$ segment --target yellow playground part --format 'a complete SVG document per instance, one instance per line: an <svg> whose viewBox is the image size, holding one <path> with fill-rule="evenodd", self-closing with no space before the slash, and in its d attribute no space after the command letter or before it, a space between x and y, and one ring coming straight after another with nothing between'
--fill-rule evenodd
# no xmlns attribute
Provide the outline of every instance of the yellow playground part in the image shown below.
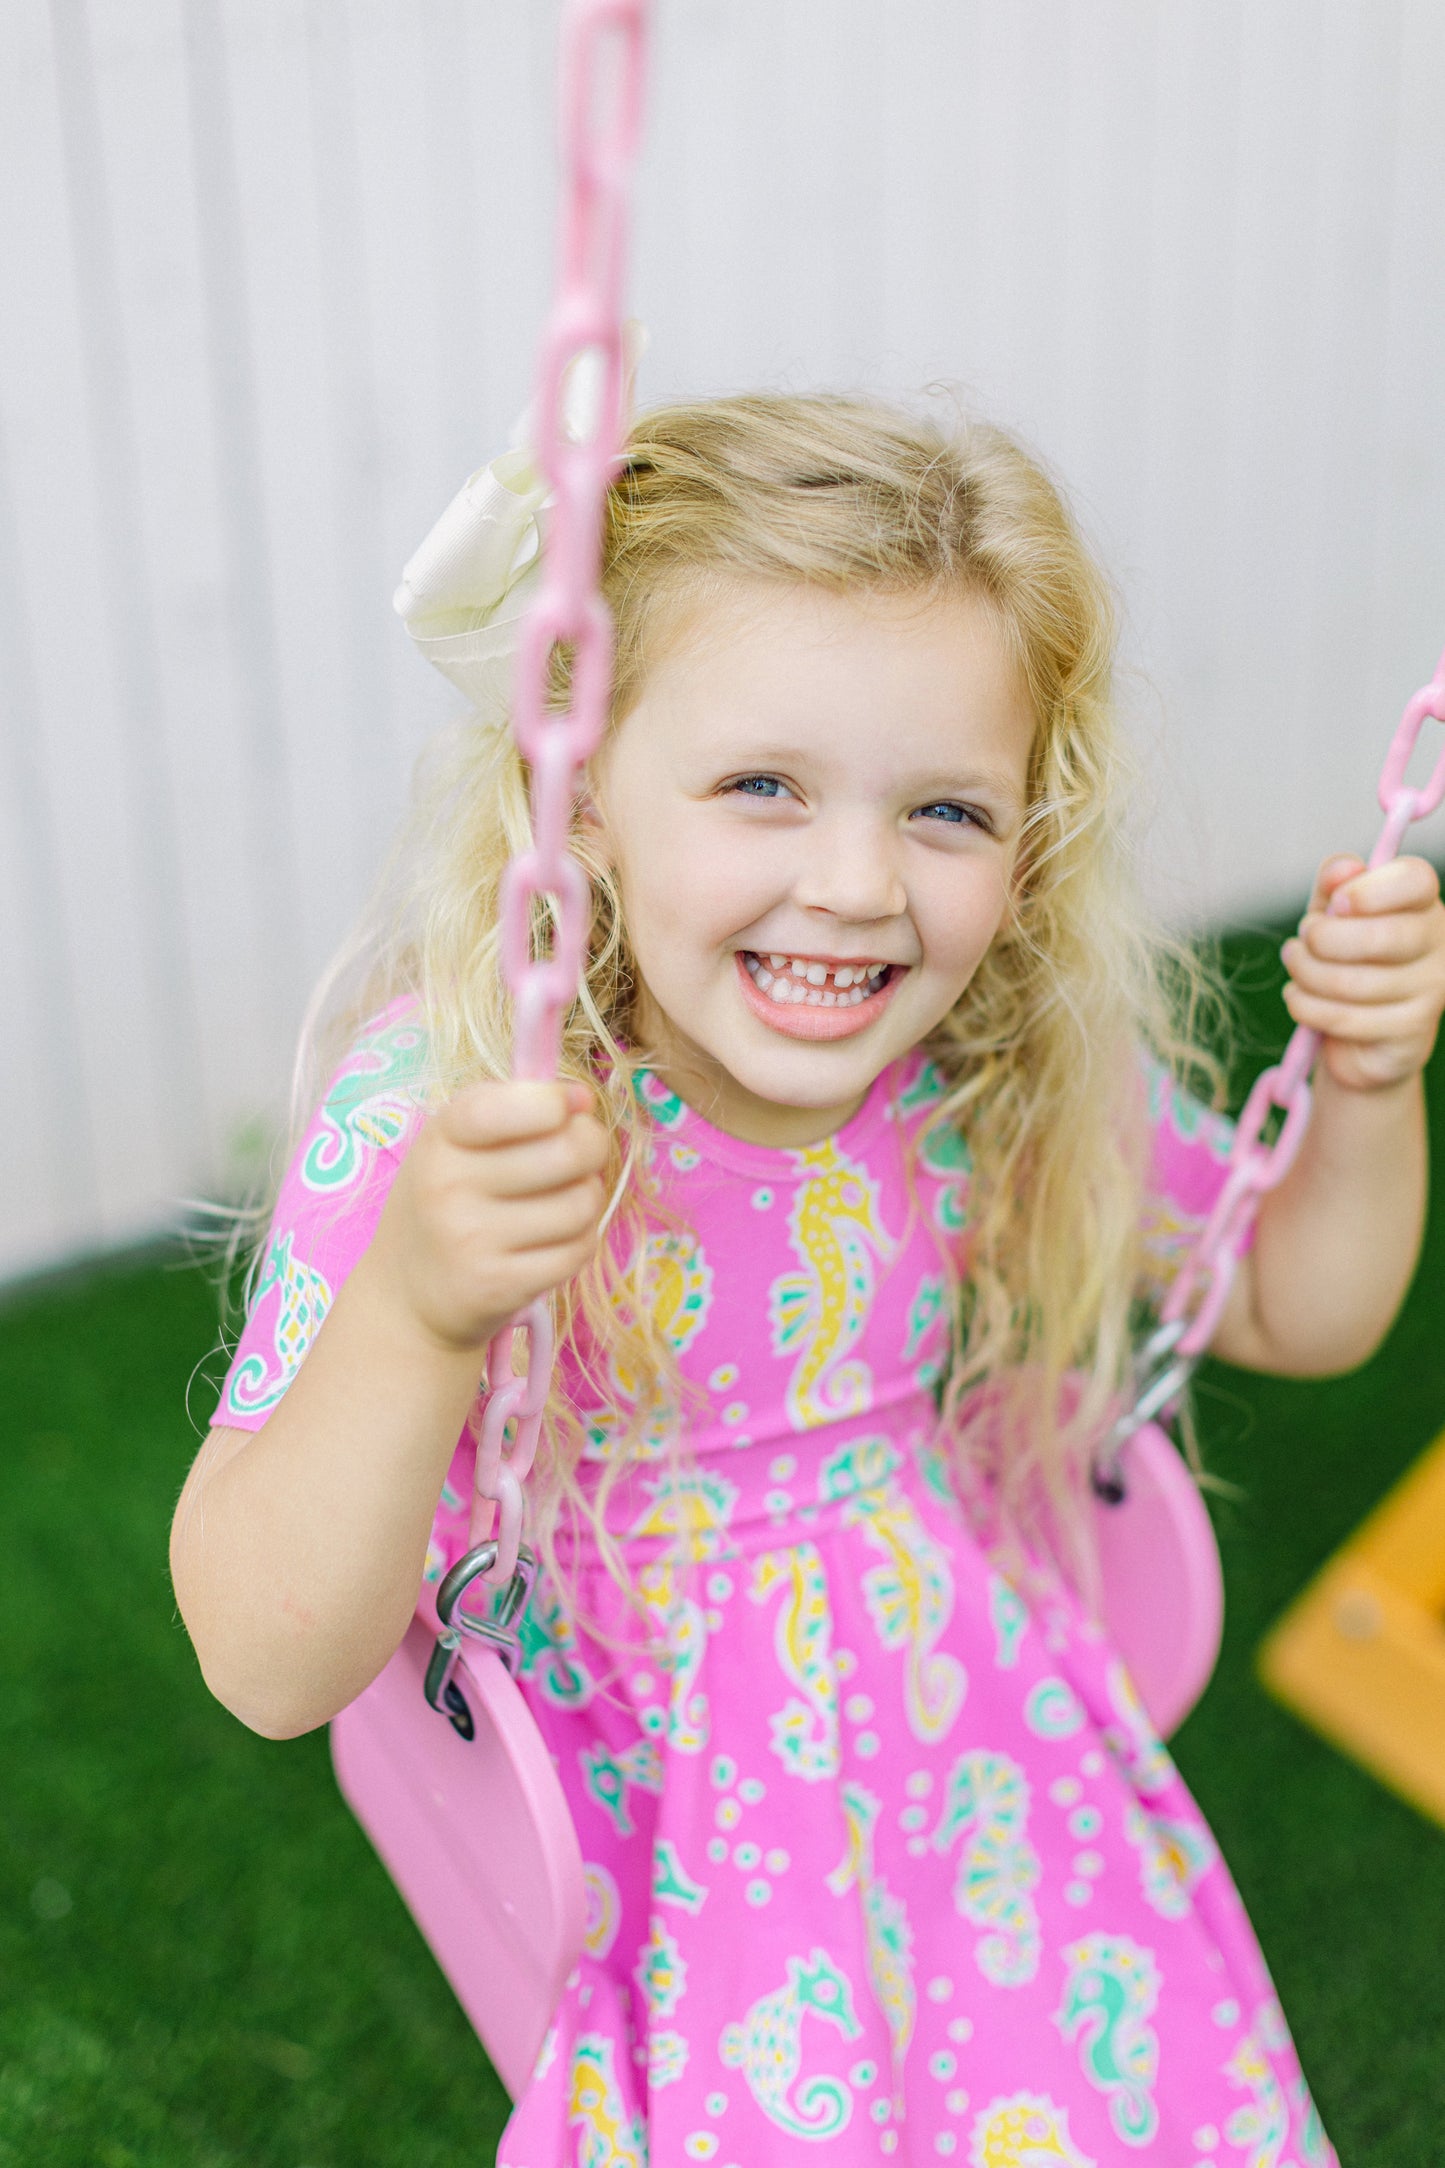
<svg viewBox="0 0 1445 2168"><path fill-rule="evenodd" d="M1265 1639L1257 1664L1264 1684L1287 1707L1428 1816L1445 1825L1445 1439L1443 1432L1310 1584Z"/></svg>

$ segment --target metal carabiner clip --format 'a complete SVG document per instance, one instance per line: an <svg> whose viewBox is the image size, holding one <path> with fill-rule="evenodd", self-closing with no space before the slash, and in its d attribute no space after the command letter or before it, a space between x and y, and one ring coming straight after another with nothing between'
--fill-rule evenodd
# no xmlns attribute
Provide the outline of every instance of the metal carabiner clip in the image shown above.
<svg viewBox="0 0 1445 2168"><path fill-rule="evenodd" d="M520 1660L519 1629L537 1571L537 1556L527 1544L520 1545L517 1565L507 1585L484 1618L459 1609L463 1594L495 1565L499 1546L493 1537L464 1554L443 1579L437 1592L436 1609L442 1627L427 1667L423 1690L430 1706L447 1716L463 1739L475 1737L475 1723L460 1687L451 1675L463 1635L478 1639L496 1652L512 1678L516 1676Z"/></svg>
<svg viewBox="0 0 1445 2168"><path fill-rule="evenodd" d="M1188 1320L1182 1317L1159 1326L1140 1351L1139 1365L1142 1381L1137 1390L1132 1408L1118 1418L1093 1460L1089 1477L1095 1497L1110 1505L1121 1505L1128 1495L1122 1464L1128 1443L1136 1431L1160 1417L1176 1403L1197 1366L1197 1357L1175 1357L1173 1353L1188 1327Z"/></svg>

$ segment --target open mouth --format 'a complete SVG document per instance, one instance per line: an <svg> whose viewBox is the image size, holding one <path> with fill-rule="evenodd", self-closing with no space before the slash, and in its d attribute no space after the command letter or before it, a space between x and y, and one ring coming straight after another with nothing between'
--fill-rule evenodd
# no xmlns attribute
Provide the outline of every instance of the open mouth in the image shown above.
<svg viewBox="0 0 1445 2168"><path fill-rule="evenodd" d="M738 951L737 958L739 981L748 1007L765 1024L789 1037L816 1040L843 1038L865 1028L881 1013L908 968L870 959L855 961L799 957L766 952Z"/></svg>
<svg viewBox="0 0 1445 2168"><path fill-rule="evenodd" d="M895 968L886 963L833 964L814 959L801 959L772 954L764 956L744 951L741 958L754 984L777 1005L796 1003L818 1008L856 1007L883 989Z"/></svg>

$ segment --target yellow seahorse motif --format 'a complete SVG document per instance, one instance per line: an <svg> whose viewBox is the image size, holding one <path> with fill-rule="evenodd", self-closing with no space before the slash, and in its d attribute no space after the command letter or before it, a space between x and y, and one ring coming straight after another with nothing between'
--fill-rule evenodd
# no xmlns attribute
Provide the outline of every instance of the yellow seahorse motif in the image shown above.
<svg viewBox="0 0 1445 2168"><path fill-rule="evenodd" d="M708 1637L703 1606L680 1589L676 1567L667 1560L649 1563L636 1574L636 1588L652 1627L659 1659L670 1680L667 1734L669 1744L680 1753L697 1754L705 1750L710 1734L710 1699L697 1683L705 1659Z"/></svg>
<svg viewBox="0 0 1445 2168"><path fill-rule="evenodd" d="M707 1652L706 1612L685 1588L686 1569L715 1553L737 1499L737 1487L707 1470L685 1469L654 1484L650 1506L633 1525L634 1536L677 1538L669 1552L647 1563L637 1572L636 1586L654 1629L661 1664L670 1678L668 1742L682 1753L700 1753L709 1739L709 1702L697 1683Z"/></svg>
<svg viewBox="0 0 1445 2168"><path fill-rule="evenodd" d="M780 1587L786 1592L775 1624L775 1649L784 1675L799 1691L770 1719L773 1749L789 1773L811 1782L835 1777L839 1767L839 1734L836 1675L831 1652L832 1623L824 1569L816 1546L806 1542L759 1556L754 1565L749 1594L754 1602L764 1602Z"/></svg>
<svg viewBox="0 0 1445 2168"><path fill-rule="evenodd" d="M931 1744L947 1736L963 1705L968 1683L964 1666L951 1655L934 1651L953 1610L953 1578L945 1549L928 1536L911 1502L899 1491L875 1489L860 1492L844 1511L844 1522L861 1526L870 1544L884 1552L888 1563L870 1569L863 1578L863 1593L872 1623L885 1650L904 1649L904 1701L910 1727L919 1740Z"/></svg>
<svg viewBox="0 0 1445 2168"><path fill-rule="evenodd" d="M873 1993L888 2027L891 2042L895 2114L903 2118L902 2070L915 2025L916 2001L911 1952L912 1938L905 1907L876 1873L874 1861L874 1833L881 1809L880 1800L856 1783L845 1783L840 1790L848 1834L848 1848L843 1862L825 1878L828 1889L840 1897L856 1885L860 1893L865 1928L868 1971Z"/></svg>
<svg viewBox="0 0 1445 2168"><path fill-rule="evenodd" d="M969 2157L970 2168L1098 2168L1094 2160L1074 2145L1069 2133L1067 2111L1045 2096L1021 2092L989 2103L974 2120Z"/></svg>
<svg viewBox="0 0 1445 2168"><path fill-rule="evenodd" d="M861 1360L847 1360L866 1323L874 1285L874 1260L889 1262L898 1246L881 1221L877 1184L829 1139L792 1154L807 1178L799 1185L790 1220L790 1243L805 1270L781 1275L770 1286L769 1309L774 1353L800 1353L786 1396L787 1413L795 1428L805 1430L866 1409L871 1395L871 1371Z"/></svg>
<svg viewBox="0 0 1445 2168"><path fill-rule="evenodd" d="M640 1276L642 1296L655 1327L678 1355L684 1351L701 1328L711 1306L714 1274L699 1243L689 1230L656 1231L647 1236ZM613 1362L612 1375L617 1391L630 1403L635 1402L639 1382L626 1367ZM627 1300L625 1292L614 1298L614 1306L621 1307Z"/></svg>
<svg viewBox="0 0 1445 2168"><path fill-rule="evenodd" d="M613 2043L607 2036L586 2034L580 2036L573 2051L568 2108L569 2123L581 2126L578 2157L581 2168L648 2168L647 2134L640 2118L628 2115L613 2067Z"/></svg>

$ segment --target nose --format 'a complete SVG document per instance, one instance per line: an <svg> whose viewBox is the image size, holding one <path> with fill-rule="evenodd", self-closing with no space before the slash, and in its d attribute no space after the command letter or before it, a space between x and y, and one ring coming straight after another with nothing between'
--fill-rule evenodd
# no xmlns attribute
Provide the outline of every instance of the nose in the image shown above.
<svg viewBox="0 0 1445 2168"><path fill-rule="evenodd" d="M899 864L898 843L890 822L875 814L861 813L813 823L808 832L807 849L794 890L795 901L804 909L855 925L873 924L900 916L907 909L907 895Z"/></svg>

